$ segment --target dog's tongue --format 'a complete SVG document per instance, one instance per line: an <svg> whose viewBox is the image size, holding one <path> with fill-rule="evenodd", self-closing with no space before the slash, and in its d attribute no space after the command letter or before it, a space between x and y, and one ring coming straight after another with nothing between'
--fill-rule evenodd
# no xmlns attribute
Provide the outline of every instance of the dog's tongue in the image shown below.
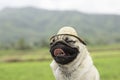
<svg viewBox="0 0 120 80"><path fill-rule="evenodd" d="M55 49L54 51L54 55L57 56L65 56L65 54L63 50L61 49Z"/></svg>

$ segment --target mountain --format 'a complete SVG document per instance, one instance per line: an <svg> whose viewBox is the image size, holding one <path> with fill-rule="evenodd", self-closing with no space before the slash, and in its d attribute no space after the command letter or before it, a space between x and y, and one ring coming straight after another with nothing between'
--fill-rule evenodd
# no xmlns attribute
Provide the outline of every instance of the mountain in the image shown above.
<svg viewBox="0 0 120 80"><path fill-rule="evenodd" d="M0 11L0 42L3 43L3 42L7 43L16 41L21 38L25 38L26 41L31 43L37 41L45 39L48 40L50 36L56 34L59 29L60 28L64 26L72 26L76 29L79 34L80 38L81 37L89 43L92 44L96 44L100 43L105 44L116 43L120 42L120 35L119 37L120 29L120 17L119 15L95 14L91 14L83 13L75 11L52 11L41 9L34 8L30 7L25 7L27 8L6 8Z"/></svg>

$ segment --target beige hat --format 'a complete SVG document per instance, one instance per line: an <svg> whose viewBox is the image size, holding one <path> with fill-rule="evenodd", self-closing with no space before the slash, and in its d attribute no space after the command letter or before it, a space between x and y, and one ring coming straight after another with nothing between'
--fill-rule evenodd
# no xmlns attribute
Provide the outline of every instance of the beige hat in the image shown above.
<svg viewBox="0 0 120 80"><path fill-rule="evenodd" d="M66 27L62 27L58 32L57 35L68 35L76 37L78 40L79 38L79 41L83 43L85 46L86 44L78 35L76 31L73 27L65 26Z"/></svg>
<svg viewBox="0 0 120 80"><path fill-rule="evenodd" d="M62 28L58 31L57 35L58 34L68 34L76 36L78 36L76 30L75 29L71 27L66 26Z"/></svg>

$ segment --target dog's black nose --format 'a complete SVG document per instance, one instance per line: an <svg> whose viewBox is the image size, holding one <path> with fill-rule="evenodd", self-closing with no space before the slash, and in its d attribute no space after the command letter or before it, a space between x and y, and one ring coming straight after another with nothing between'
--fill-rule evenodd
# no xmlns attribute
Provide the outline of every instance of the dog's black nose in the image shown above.
<svg viewBox="0 0 120 80"><path fill-rule="evenodd" d="M63 42L58 42L54 45L61 45L62 43Z"/></svg>
<svg viewBox="0 0 120 80"><path fill-rule="evenodd" d="M67 45L68 47L68 44L64 41L59 41L53 44L56 45Z"/></svg>

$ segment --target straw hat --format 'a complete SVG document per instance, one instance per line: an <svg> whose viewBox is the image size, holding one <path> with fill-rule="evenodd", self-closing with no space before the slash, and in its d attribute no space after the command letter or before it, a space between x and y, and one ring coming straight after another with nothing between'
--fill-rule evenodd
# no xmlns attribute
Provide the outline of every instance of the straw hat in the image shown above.
<svg viewBox="0 0 120 80"><path fill-rule="evenodd" d="M66 27L62 27L58 32L57 35L68 35L76 37L78 40L79 38L79 41L83 43L85 46L86 44L83 39L81 39L78 35L76 31L73 27L65 26Z"/></svg>
<svg viewBox="0 0 120 80"><path fill-rule="evenodd" d="M67 26L63 27L59 30L57 34L68 34L76 36L78 36L78 35L75 29L71 27L70 27Z"/></svg>

